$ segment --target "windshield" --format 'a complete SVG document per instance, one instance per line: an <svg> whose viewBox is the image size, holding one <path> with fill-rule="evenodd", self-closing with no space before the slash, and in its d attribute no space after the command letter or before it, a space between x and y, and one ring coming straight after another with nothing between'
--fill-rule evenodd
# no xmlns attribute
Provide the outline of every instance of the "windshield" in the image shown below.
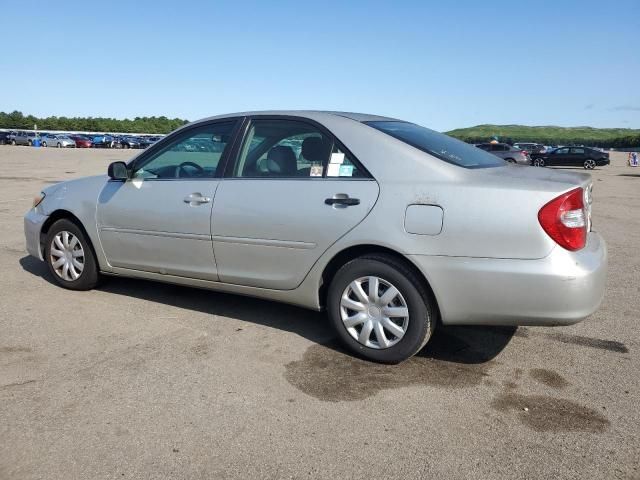
<svg viewBox="0 0 640 480"><path fill-rule="evenodd" d="M505 161L476 147L443 134L412 123L401 121L372 121L364 123L395 138L436 157L446 162L466 168L484 168L504 166Z"/></svg>

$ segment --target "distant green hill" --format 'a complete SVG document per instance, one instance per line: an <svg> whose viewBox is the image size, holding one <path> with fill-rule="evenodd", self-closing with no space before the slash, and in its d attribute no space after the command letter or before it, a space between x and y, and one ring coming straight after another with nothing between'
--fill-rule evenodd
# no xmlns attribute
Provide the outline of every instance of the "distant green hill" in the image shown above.
<svg viewBox="0 0 640 480"><path fill-rule="evenodd" d="M608 147L631 147L640 146L640 129L608 128L576 127L506 125L479 125L473 127L457 129L445 133L464 141L471 143L478 143L488 141L497 136L500 141L523 142L534 142L549 145L561 145L575 144Z"/></svg>

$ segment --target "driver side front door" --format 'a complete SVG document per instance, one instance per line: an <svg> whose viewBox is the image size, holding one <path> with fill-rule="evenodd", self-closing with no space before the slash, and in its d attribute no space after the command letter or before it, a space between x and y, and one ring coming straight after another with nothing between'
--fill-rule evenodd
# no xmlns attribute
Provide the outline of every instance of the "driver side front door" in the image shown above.
<svg viewBox="0 0 640 480"><path fill-rule="evenodd" d="M226 121L197 126L180 133L157 145L149 155L143 155L133 163L131 179L126 182L109 180L100 194L97 207L97 224L102 247L110 265L114 267L209 280L219 280L213 250L210 224L212 207L219 181L219 170L229 149L235 122Z"/></svg>

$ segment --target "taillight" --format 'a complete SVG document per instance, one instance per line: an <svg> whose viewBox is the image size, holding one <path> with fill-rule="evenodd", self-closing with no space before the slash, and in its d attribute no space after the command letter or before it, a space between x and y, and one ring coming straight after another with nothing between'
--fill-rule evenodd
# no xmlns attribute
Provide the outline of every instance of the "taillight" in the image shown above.
<svg viewBox="0 0 640 480"><path fill-rule="evenodd" d="M538 219L542 227L549 236L562 247L571 251L575 251L584 247L586 243L587 231L587 216L585 210L583 188L576 188L556 198L542 207L538 214Z"/></svg>

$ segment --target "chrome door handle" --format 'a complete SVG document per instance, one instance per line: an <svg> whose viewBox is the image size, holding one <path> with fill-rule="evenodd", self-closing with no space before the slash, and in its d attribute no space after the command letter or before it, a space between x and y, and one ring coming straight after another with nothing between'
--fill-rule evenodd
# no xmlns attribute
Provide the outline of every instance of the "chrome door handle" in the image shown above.
<svg viewBox="0 0 640 480"><path fill-rule="evenodd" d="M194 206L211 202L211 198L209 197L204 196L197 192L191 194L184 198L184 202L189 204L192 206Z"/></svg>

